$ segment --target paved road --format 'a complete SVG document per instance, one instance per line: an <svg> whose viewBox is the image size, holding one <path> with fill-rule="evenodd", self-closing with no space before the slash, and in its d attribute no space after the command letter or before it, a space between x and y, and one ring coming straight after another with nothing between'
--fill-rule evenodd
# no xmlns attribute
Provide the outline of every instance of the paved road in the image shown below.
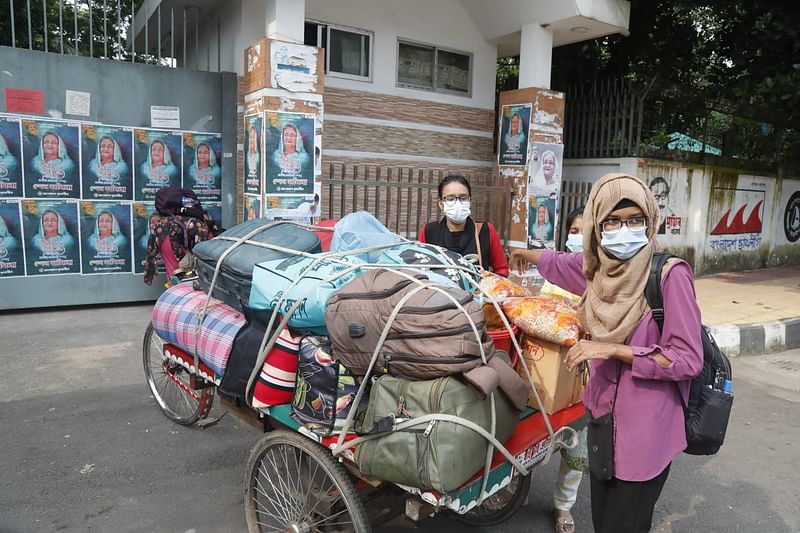
<svg viewBox="0 0 800 533"><path fill-rule="evenodd" d="M149 316L149 307L138 305L0 315L0 357L4 363L0 393L0 532L98 531L119 532L230 532L243 530L243 472L247 455L260 433L228 416L218 426L204 430L175 426L159 413L145 385L141 368L141 337ZM795 465L800 464L800 417L796 416L800 394L800 350L762 358L735 360L736 401L727 443L717 456L706 458L682 456L676 461L656 511L655 527L657 532L800 532L800 489ZM495 532L551 531L550 490L557 466L555 461L537 470L529 506ZM587 485L583 483L575 513L579 531L591 531ZM423 521L420 530L434 532L464 531L464 527L444 516Z"/></svg>

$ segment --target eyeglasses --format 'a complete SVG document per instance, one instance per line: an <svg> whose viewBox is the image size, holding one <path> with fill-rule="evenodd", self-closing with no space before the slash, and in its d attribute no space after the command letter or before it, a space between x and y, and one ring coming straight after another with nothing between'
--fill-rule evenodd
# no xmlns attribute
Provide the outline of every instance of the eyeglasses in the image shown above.
<svg viewBox="0 0 800 533"><path fill-rule="evenodd" d="M622 227L624 225L631 229L638 229L645 228L647 223L647 217L633 217L626 220L622 220L614 218L608 219L604 221L600 224L603 231L608 232L612 232L619 231Z"/></svg>
<svg viewBox="0 0 800 533"><path fill-rule="evenodd" d="M462 204L469 204L471 201L471 197L468 195L461 195L459 196L449 195L442 198L442 202L446 205L451 206L455 205L456 201L460 202Z"/></svg>
<svg viewBox="0 0 800 533"><path fill-rule="evenodd" d="M667 200L668 198L668 193L664 192L664 193L655 194L653 195L656 200Z"/></svg>

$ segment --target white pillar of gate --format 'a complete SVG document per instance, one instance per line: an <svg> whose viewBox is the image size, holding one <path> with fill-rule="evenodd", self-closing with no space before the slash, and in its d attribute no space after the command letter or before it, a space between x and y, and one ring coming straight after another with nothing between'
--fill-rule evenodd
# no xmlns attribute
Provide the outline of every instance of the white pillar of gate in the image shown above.
<svg viewBox="0 0 800 533"><path fill-rule="evenodd" d="M519 77L519 88L533 87L550 89L553 40L553 35L551 31L537 23L523 25L521 29Z"/></svg>
<svg viewBox="0 0 800 533"><path fill-rule="evenodd" d="M268 38L283 41L303 44L304 40L305 0L266 0L266 19L265 34Z"/></svg>

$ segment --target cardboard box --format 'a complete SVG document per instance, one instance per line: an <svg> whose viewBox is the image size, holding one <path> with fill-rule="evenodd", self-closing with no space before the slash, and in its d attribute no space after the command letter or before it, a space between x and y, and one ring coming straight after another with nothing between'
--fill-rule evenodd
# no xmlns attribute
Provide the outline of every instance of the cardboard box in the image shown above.
<svg viewBox="0 0 800 533"><path fill-rule="evenodd" d="M261 89L282 89L293 93L322 94L324 86L324 50L316 47L279 41L263 38L253 44L244 51L244 93L251 93Z"/></svg>
<svg viewBox="0 0 800 533"><path fill-rule="evenodd" d="M521 344L525 361L543 404L540 408L532 391L529 393L528 404L532 408L543 410L549 415L581 401L584 384L583 374L576 369L568 371L563 361L569 348L557 344L544 341L523 334ZM524 382L528 382L521 361L517 369Z"/></svg>

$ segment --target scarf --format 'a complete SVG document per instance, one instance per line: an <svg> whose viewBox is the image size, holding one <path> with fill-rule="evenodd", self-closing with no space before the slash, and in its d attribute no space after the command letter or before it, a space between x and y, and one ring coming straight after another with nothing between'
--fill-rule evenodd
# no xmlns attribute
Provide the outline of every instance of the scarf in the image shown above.
<svg viewBox="0 0 800 533"><path fill-rule="evenodd" d="M644 292L648 277L653 253L656 247L654 237L659 225L659 210L655 199L646 184L636 177L623 174L608 174L599 179L593 186L584 212L583 233L584 256L583 261L583 271L587 281L587 289L580 302L580 315L585 328L597 342L625 343L630 334L646 313L648 309ZM647 220L647 235L649 242L634 257L623 261L605 253L600 246L601 236L600 225L623 199L628 199L641 208Z"/></svg>

